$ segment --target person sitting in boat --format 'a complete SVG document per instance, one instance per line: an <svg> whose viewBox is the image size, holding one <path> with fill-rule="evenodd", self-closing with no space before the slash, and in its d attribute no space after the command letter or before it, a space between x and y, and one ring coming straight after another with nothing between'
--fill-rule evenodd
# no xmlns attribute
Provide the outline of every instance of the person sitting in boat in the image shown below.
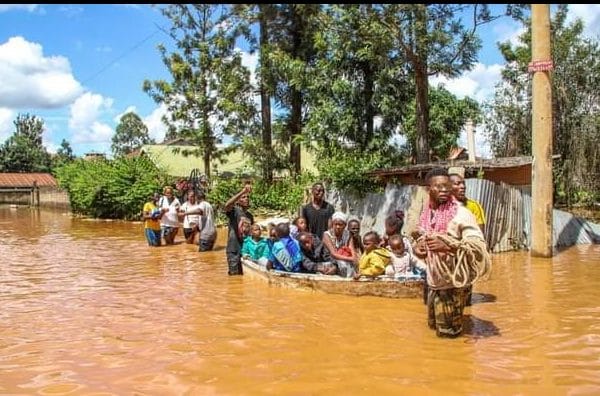
<svg viewBox="0 0 600 396"><path fill-rule="evenodd" d="M290 228L290 234L293 238L298 239L298 237L301 232L305 232L308 231L307 223L305 218L301 216L297 216L292 222L292 224Z"/></svg>
<svg viewBox="0 0 600 396"><path fill-rule="evenodd" d="M335 212L332 217L332 227L323 233L323 243L329 252L333 261L336 265L338 269L338 274L343 277L353 277L356 272L356 264L358 259L350 233L346 228L347 222L347 216L341 212Z"/></svg>
<svg viewBox="0 0 600 396"><path fill-rule="evenodd" d="M302 272L313 273L317 273L327 275L335 275L337 272L337 266L331 261L331 257L329 252L317 236L309 232L303 231L298 236L298 241L303 255L302 268Z"/></svg>
<svg viewBox="0 0 600 396"><path fill-rule="evenodd" d="M349 232L350 232L354 247L358 255L363 255L364 249L360 233L360 221L355 218L348 220L348 225L347 227Z"/></svg>
<svg viewBox="0 0 600 396"><path fill-rule="evenodd" d="M424 265L409 252L406 246L406 242L402 236L395 234L390 237L388 243L388 248L391 252L391 262L385 267L385 274L389 276L402 277L412 277L416 276L420 277L425 270Z"/></svg>
<svg viewBox="0 0 600 396"><path fill-rule="evenodd" d="M410 240L406 237L402 235L402 228L404 224L403 218L403 214L399 215L401 211L396 211L396 212L386 217L384 225L385 231L380 246L385 248L389 248L389 240L392 235L399 235L403 237L404 243L407 248L408 252L412 254L412 244Z"/></svg>
<svg viewBox="0 0 600 396"><path fill-rule="evenodd" d="M243 258L251 260L265 266L268 259L269 246L266 238L262 236L262 230L259 224L256 223L250 226L250 235L245 236L241 252Z"/></svg>
<svg viewBox="0 0 600 396"><path fill-rule="evenodd" d="M386 266L390 264L391 260L391 253L388 249L380 247L381 239L377 232L373 231L369 231L364 235L363 240L364 252L359 261L359 272L354 277L356 280L363 276L375 277L384 274L386 269Z"/></svg>
<svg viewBox="0 0 600 396"><path fill-rule="evenodd" d="M303 256L298 241L290 237L290 228L289 223L278 223L275 228L277 239L273 244L273 246L269 254L266 266L269 270L273 269L282 271L293 272L300 272Z"/></svg>

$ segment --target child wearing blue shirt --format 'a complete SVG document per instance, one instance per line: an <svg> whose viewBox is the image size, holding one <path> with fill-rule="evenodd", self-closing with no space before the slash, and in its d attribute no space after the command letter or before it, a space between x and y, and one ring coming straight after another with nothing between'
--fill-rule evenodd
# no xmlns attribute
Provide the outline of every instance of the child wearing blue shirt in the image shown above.
<svg viewBox="0 0 600 396"><path fill-rule="evenodd" d="M290 272L300 272L303 258L298 241L291 237L290 236L290 227L288 223L280 223L275 228L277 239L274 243L272 249L269 253L267 265L267 269L272 269Z"/></svg>
<svg viewBox="0 0 600 396"><path fill-rule="evenodd" d="M269 247L267 239L262 236L262 230L259 224L252 224L250 231L250 235L246 236L244 239L241 252L242 257L249 259L260 264L266 264L269 251Z"/></svg>

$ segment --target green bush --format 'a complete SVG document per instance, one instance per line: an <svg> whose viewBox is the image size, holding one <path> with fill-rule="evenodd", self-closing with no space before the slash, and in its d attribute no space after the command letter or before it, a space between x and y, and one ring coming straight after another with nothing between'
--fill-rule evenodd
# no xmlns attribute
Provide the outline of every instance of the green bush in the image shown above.
<svg viewBox="0 0 600 396"><path fill-rule="evenodd" d="M97 160L89 161L80 159L64 165L56 169L55 173L60 186L68 191L73 212L79 214L99 218L126 219L135 219L139 218L143 205L154 192L160 192L167 179L165 174L155 167L153 163L145 157L127 158L123 157L115 160Z"/></svg>

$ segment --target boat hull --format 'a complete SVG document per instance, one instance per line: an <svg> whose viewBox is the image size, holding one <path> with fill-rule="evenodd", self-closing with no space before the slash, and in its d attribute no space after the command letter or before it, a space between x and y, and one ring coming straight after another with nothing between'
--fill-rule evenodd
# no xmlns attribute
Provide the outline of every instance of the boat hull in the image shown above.
<svg viewBox="0 0 600 396"><path fill-rule="evenodd" d="M389 298L421 298L423 294L423 280L418 279L412 280L399 280L385 276L374 278L362 277L358 280L336 276L300 273L293 273L273 270L269 271L264 267L250 260L242 259L242 264L244 268L244 276L249 276L253 278L259 278L265 281L270 285L295 289L356 296L373 296Z"/></svg>

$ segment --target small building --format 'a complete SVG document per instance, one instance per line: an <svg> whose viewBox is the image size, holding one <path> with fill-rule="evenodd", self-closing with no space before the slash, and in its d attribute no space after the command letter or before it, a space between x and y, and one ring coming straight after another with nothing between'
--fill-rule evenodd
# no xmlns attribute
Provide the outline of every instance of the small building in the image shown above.
<svg viewBox="0 0 600 396"><path fill-rule="evenodd" d="M106 158L106 154L102 153L92 152L88 152L90 153L85 153L83 158L86 160L105 160Z"/></svg>
<svg viewBox="0 0 600 396"><path fill-rule="evenodd" d="M521 156L519 157L509 157L490 159L478 159L474 161L462 160L450 160L388 168L381 169L377 169L367 173L368 176L379 178L383 184L392 183L407 185L424 185L424 177L431 169L439 167L448 169L456 167L459 168L464 168L464 178L479 178L491 181L497 184L504 183L509 185L522 186L526 186L531 185L532 161L532 156Z"/></svg>
<svg viewBox="0 0 600 396"><path fill-rule="evenodd" d="M70 206L68 194L66 192L59 189L57 180L50 173L0 173L0 204L8 204L51 207L68 208Z"/></svg>

